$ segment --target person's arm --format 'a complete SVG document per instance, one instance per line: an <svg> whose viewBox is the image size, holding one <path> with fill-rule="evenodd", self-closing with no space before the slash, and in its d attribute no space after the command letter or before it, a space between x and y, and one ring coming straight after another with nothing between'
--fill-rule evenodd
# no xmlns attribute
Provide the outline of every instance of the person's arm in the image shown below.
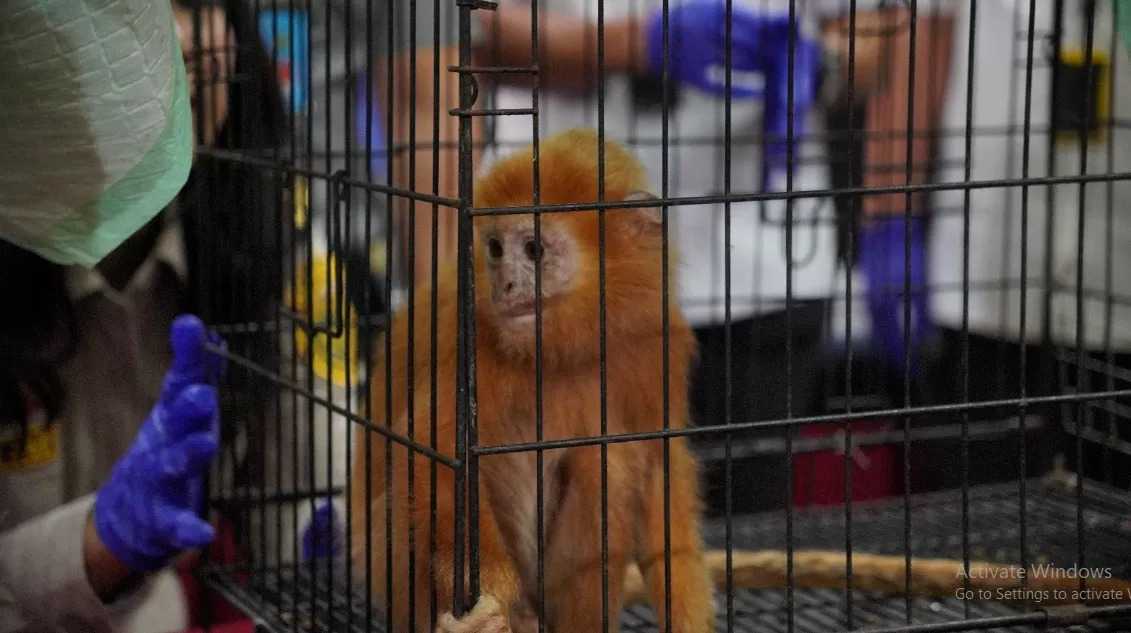
<svg viewBox="0 0 1131 633"><path fill-rule="evenodd" d="M594 87L598 77L597 69L598 27L596 21L540 8L538 18L540 79L546 84L559 88L579 90ZM483 35L477 54L478 61L485 65L518 66L531 65L533 58L532 25L532 9L527 5L503 4L494 12L476 12ZM644 15L632 15L624 18L606 20L604 24L604 62L606 73L643 74L648 72L646 20ZM508 75L502 79L521 80L524 75Z"/></svg>
<svg viewBox="0 0 1131 633"><path fill-rule="evenodd" d="M393 95L387 94L388 59L382 56L375 63L377 98L383 109L391 103L393 114L392 139L394 147L392 186L429 195L433 192L433 140L438 142L438 196L458 197L458 118L449 113L459 105L459 74L448 70L459 63L457 42L443 40L435 47L429 30L418 30L415 54L399 41L393 61ZM585 42L596 43L596 26L578 18L542 11L540 23L543 81L559 88L583 88L591 84L596 74L585 70L596 68L595 43L587 60ZM433 204L394 197L394 212L403 246L407 247L409 209L415 215L414 280L418 286L430 279L432 270L432 233L437 231L437 265L442 266L456 257L458 216L455 209L439 205L433 227ZM531 61L531 15L529 7L506 3L494 11L477 11L472 14L482 29L474 55L476 65L529 65ZM612 72L644 68L643 41L634 22L623 20L606 24L606 65ZM417 23L428 25L433 22L426 6L418 5ZM474 140L482 141L483 117L472 118ZM483 152L477 143L472 158L476 165ZM504 79L521 80L522 75L506 75ZM455 29L441 28L441 34ZM639 50L629 49L632 41ZM475 107L484 107L481 99Z"/></svg>
<svg viewBox="0 0 1131 633"><path fill-rule="evenodd" d="M454 44L442 43L439 54L439 93L434 84L435 50L430 44L418 46L415 56L404 49L393 58L394 75L392 100L393 116L392 138L395 151L393 158L393 187L431 195L433 191L433 156L437 159L438 172L437 195L451 198L458 198L458 140L459 118L448 113L459 105L458 73L448 71L448 67L458 65L458 49ZM410 208L414 214L414 280L418 287L432 277L432 230L437 232L437 265L441 267L456 257L458 215L456 209L438 204L436 211L436 226L434 230L432 203L393 197L394 211L406 257ZM378 65L378 94L383 108L390 103L386 80L386 61ZM482 116L473 119L473 139L482 143ZM433 124L435 110L438 110L438 127ZM477 147L473 158L476 162L481 153ZM438 152L433 152L434 135L438 145ZM481 100L475 107L484 107Z"/></svg>
<svg viewBox="0 0 1131 633"><path fill-rule="evenodd" d="M196 514L203 494L202 479L219 443L218 399L213 384L222 372L223 360L206 350L206 344L223 345L219 338L206 332L203 323L195 317L181 316L172 325L173 364L165 376L161 396L142 425L132 446L116 463L111 474L96 494L65 504L44 515L25 522L0 535L0 632L27 630L110 631L109 610L104 606L123 596L147 574L164 567L178 553L210 543L214 529Z"/></svg>
<svg viewBox="0 0 1131 633"><path fill-rule="evenodd" d="M878 69L875 90L866 100L863 150L865 167L862 184L866 187L884 187L924 183L930 178L934 138L946 96L952 48L953 15L933 13L920 15L915 25L917 43L912 60L910 15L900 7L879 15L890 22L892 33ZM919 353L934 336L926 294L927 270L925 218L927 194L917 193L909 197L902 193L863 196L857 248L860 268L868 285L867 304L878 349L888 366L901 372L908 357L912 373L919 372ZM910 322L905 325L903 288L910 289ZM908 135L909 115L912 97L914 104ZM910 221L905 220L905 211L910 211Z"/></svg>
<svg viewBox="0 0 1131 633"><path fill-rule="evenodd" d="M34 625L45 630L87 631L97 633L111 630L111 614L105 603L129 585L130 573L101 545L90 521L93 495L74 501L16 527L0 535L0 632L19 631Z"/></svg>
<svg viewBox="0 0 1131 633"><path fill-rule="evenodd" d="M893 36L900 24L900 16L890 10L858 10L855 16L843 14L824 19L821 26L821 39L828 60L835 60L835 64L826 70L833 74L828 78L835 91L837 97L844 97L848 91L850 75L852 80L852 92L858 100L864 100L882 88L887 80L888 62L892 53ZM854 67L850 73L849 63L850 57ZM906 27L906 15L904 15L902 25Z"/></svg>
<svg viewBox="0 0 1131 633"><path fill-rule="evenodd" d="M864 152L867 168L864 173L864 187L887 187L907 184L908 144L912 163L911 184L921 184L928 179L933 139L941 114L948 82L952 46L953 16L946 14L920 15L916 25L916 47L914 59L915 81L911 82L911 59L909 15L905 8L887 10L888 19L896 25L885 55L886 63L876 69L881 73L875 91L867 101ZM902 214L906 205L906 197L903 193L864 197L863 210L866 217ZM914 92L914 107L911 139L907 135L909 104L912 88ZM926 196L917 194L912 197L912 211L920 213Z"/></svg>

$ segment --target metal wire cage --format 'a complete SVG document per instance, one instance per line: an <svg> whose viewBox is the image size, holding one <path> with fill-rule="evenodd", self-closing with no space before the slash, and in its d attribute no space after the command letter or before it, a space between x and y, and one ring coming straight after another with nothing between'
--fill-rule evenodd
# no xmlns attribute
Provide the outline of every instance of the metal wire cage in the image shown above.
<svg viewBox="0 0 1131 633"><path fill-rule="evenodd" d="M428 563L368 536L374 524L395 525L393 504L354 504L359 486L370 500L383 495L350 474L395 451L425 459L384 477L455 484L452 536L454 603L431 602L431 615L466 612L479 594L479 462L494 455L600 447L604 472L610 444L690 438L703 469L704 539L713 556L718 630L1118 630L1131 611L1131 595L1086 606L1031 593L1043 585L1020 581L1021 600L978 592L969 571L985 562L1030 569L1101 568L1114 579L1131 578L1129 431L1131 296L1120 259L1131 248L1125 204L1130 198L1128 43L1119 30L1131 9L1118 0L736 0L716 3L719 66L714 93L679 76L678 2L422 0L231 0L195 4L190 69L199 137L193 194L215 202L208 217L185 217L197 306L228 342L223 452L209 479L209 507L225 545L208 551L197 577L266 630L388 630L393 605L376 598L370 551L410 557L415 571ZM525 213L533 216L626 206L604 199L504 208L475 206L475 177L508 152L578 124L623 143L646 164L664 220L664 245L692 255L693 264L664 271L681 285L664 306L691 314L701 355L692 380L692 427L488 446L477 441L476 319L461 318L455 331L439 330L435 313L407 331L408 346L458 339L456 384L436 384L437 360L430 358L432 410L439 390L456 394L456 452L439 451L434 418L410 420L408 435L392 431L393 410L374 410L372 393L399 385L375 360L392 357L388 316L430 291L449 266L460 281L459 309L465 318L475 297L473 230L477 217ZM736 96L752 78L740 68L742 13L779 15L798 30L780 43L778 59L788 78L804 71L800 40L819 43L820 89L808 110L794 81L783 81L782 143L766 126L773 89L767 80L756 99ZM642 603L611 614L605 600L605 629L655 630L655 611ZM945 559L966 573L929 592L919 584L926 559ZM781 554L771 582L751 582L743 567L753 551ZM803 566L815 549L833 553L833 581L815 587ZM900 572L880 591L861 559L887 555ZM877 242L871 227L883 218L901 219L895 241ZM608 542L608 502L599 498L603 530L591 538ZM536 584L543 586L544 538L538 538ZM406 579L383 574L386 584L423 582L414 571ZM922 221L924 256L910 241ZM777 142L782 170L766 171ZM886 267L887 288L879 288L874 267Z"/></svg>

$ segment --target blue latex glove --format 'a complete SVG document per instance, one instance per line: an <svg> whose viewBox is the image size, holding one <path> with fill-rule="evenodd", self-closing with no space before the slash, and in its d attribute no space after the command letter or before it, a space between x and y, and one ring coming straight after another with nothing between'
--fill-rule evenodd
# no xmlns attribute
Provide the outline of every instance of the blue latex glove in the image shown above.
<svg viewBox="0 0 1131 633"><path fill-rule="evenodd" d="M317 509L308 523L302 534L302 560L319 559L329 557L336 557L341 552L344 535L344 530L332 503L327 502Z"/></svg>
<svg viewBox="0 0 1131 633"><path fill-rule="evenodd" d="M94 510L94 523L101 541L127 567L140 572L155 570L163 566L178 552L207 545L214 537L213 527L197 515L202 503L202 478L219 446L219 414L217 393L214 385L223 369L222 358L205 350L205 341L219 342L219 337L206 335L204 324L195 316L183 315L174 321L170 334L175 360L167 373L159 399L142 426L131 448L116 464L109 479L97 493Z"/></svg>
<svg viewBox="0 0 1131 633"><path fill-rule="evenodd" d="M793 76L793 128L792 132L793 160L798 160L798 141L806 133L805 118L817 98L820 73L821 55L820 45L816 42L798 35L793 43L793 71L791 76L790 69L788 32L783 32L780 45L768 54L770 58L765 69L766 83L764 101L763 128L765 143L763 162L763 190L771 189L771 176L776 173L783 173L789 166L788 162L790 97L789 92L790 77Z"/></svg>
<svg viewBox="0 0 1131 633"><path fill-rule="evenodd" d="M770 175L786 168L789 91L789 77L793 76L794 88L793 101L794 139L804 135L804 117L816 99L821 57L820 44L799 33L797 15L792 25L788 13L760 13L732 5L731 59L732 73L731 97L738 99L763 97L765 105L763 124L766 143L763 180L765 190L769 188ZM669 73L673 79L719 95L726 95L725 52L726 30L726 6L724 0L691 0L669 8ZM647 30L649 67L658 76L663 71L663 9L652 15ZM749 74L761 75L762 85L753 85L746 79ZM788 72L791 38L794 52L793 73Z"/></svg>
<svg viewBox="0 0 1131 633"><path fill-rule="evenodd" d="M910 337L912 372L916 374L918 367L918 354L933 331L929 313L926 288L925 227L921 217L913 217L908 220L901 216L873 219L861 226L858 239L858 265L867 282L867 305L872 324L872 336L883 361L890 367L903 371L905 359L904 332L904 311L905 231L909 221L911 233L910 250L911 332Z"/></svg>

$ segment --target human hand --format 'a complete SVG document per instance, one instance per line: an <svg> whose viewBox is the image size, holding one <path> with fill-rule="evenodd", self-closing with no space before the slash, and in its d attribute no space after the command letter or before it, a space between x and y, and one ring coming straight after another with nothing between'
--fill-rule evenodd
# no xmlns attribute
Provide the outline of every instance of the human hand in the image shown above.
<svg viewBox="0 0 1131 633"><path fill-rule="evenodd" d="M779 45L767 53L768 59L765 65L765 88L763 122L764 145L763 172L763 189L769 189L769 177L790 167L789 146L796 146L797 142L805 133L806 115L818 97L821 62L821 48L817 42L797 35L791 44L787 31L780 38ZM793 49L792 72L790 66L790 47ZM796 161L798 152L794 148L792 160ZM790 127L791 98L792 102L792 131ZM791 77L793 86L792 96L790 92Z"/></svg>
<svg viewBox="0 0 1131 633"><path fill-rule="evenodd" d="M326 501L322 506L315 510L302 534L302 561L308 561L313 559L332 558L341 554L344 537L344 530L333 504Z"/></svg>
<svg viewBox="0 0 1131 633"><path fill-rule="evenodd" d="M764 101L763 130L765 140L764 177L787 167L790 102L792 97L793 139L800 138L804 132L805 116L817 98L821 59L821 44L799 32L798 17L782 13L762 13L731 6L731 94L733 98L744 99L761 97ZM721 0L691 0L669 8L669 73L674 80L690 84L702 90L719 95L726 95L726 4ZM663 72L663 12L659 9L650 19L646 31L649 70L655 74ZM791 77L794 91L790 96Z"/></svg>
<svg viewBox="0 0 1131 633"><path fill-rule="evenodd" d="M905 245L909 244L910 256L907 284L910 290L911 313L909 338L913 373L918 369L918 353L934 331L928 309L926 279L925 227L922 217L912 216L909 220L901 216L871 218L860 229L858 240L858 264L867 282L867 306L872 323L872 338L884 362L891 368L903 368L906 354L904 330ZM911 241L905 240L909 228Z"/></svg>
<svg viewBox="0 0 1131 633"><path fill-rule="evenodd" d="M202 501L202 478L219 445L218 397L213 384L223 370L222 358L204 349L206 342L221 343L218 336L206 334L204 324L195 316L183 315L174 321L171 331L174 361L165 377L162 392L127 453L117 462L109 479L97 493L93 515L94 526L102 543L121 562L135 572L152 571L165 565L178 552L207 545L214 537L213 527L197 515Z"/></svg>
<svg viewBox="0 0 1131 633"><path fill-rule="evenodd" d="M669 73L673 80L691 84L705 91L721 95L726 92L726 4L721 0L690 0L669 8ZM731 14L732 26L731 35L732 95L737 98L752 98L764 95L766 82L765 75L772 70L772 66L786 59L792 30L799 46L813 43L799 35L796 17L791 25L789 14L756 12L732 5ZM662 74L664 54L663 11L658 8L648 20L645 30L648 69L655 75Z"/></svg>

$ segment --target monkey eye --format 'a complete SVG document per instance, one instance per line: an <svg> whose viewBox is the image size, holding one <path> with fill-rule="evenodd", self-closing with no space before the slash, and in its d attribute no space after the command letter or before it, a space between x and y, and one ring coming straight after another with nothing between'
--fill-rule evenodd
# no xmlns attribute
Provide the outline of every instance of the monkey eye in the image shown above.
<svg viewBox="0 0 1131 633"><path fill-rule="evenodd" d="M501 242L496 238L490 238L487 243L489 255L493 258L497 259L503 257L503 247Z"/></svg>
<svg viewBox="0 0 1131 633"><path fill-rule="evenodd" d="M533 240L527 240L524 245L524 252L528 259L535 261L541 258L543 251L543 246Z"/></svg>

